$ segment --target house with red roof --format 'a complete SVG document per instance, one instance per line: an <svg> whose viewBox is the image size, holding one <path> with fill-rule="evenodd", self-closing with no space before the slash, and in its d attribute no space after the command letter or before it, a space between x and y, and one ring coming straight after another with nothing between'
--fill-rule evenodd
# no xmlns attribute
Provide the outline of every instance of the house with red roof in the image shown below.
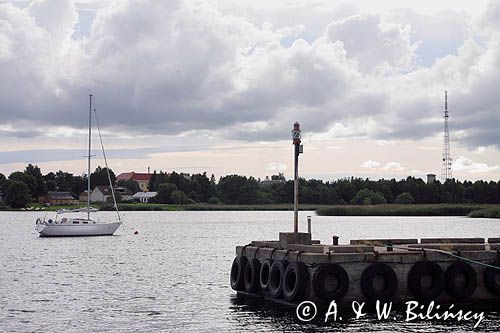
<svg viewBox="0 0 500 333"><path fill-rule="evenodd" d="M132 180L136 181L139 185L140 189L146 193L149 189L149 181L151 178L153 174L151 173L144 173L128 172L126 173L122 173L117 176L117 181L123 180L127 181L128 180Z"/></svg>

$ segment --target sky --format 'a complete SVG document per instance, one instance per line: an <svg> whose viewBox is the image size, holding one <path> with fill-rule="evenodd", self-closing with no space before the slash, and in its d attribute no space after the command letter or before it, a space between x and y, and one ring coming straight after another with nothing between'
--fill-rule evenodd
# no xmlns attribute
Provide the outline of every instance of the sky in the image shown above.
<svg viewBox="0 0 500 333"><path fill-rule="evenodd" d="M440 176L443 139L444 90L448 91L448 100L453 177L462 180L500 180L500 174L500 21L500 1L389 1L265 0L237 1L70 0L0 1L0 173L7 175L31 163L39 165L44 173L60 170L81 174L86 171L84 158L87 138L88 94L92 92L100 120L109 164L115 173L154 170L215 174L217 178L229 174L240 174L262 178L282 171L289 179L293 173L293 150L290 131L295 120L301 122L304 150L298 171L302 177L329 180L352 176L376 179L385 178L425 177L428 172ZM94 165L103 165L102 155L97 149ZM93 137L93 146L98 147L98 138Z"/></svg>

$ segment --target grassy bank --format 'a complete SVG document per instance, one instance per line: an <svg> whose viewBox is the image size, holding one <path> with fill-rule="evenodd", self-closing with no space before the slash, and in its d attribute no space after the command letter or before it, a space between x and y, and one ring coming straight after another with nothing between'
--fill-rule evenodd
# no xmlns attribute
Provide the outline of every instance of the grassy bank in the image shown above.
<svg viewBox="0 0 500 333"><path fill-rule="evenodd" d="M438 204L402 205L392 204L363 206L355 205L339 205L335 206L329 205L301 204L298 208L302 211L314 211L321 216L463 216L493 218L500 218L500 205L460 204ZM118 208L122 211L293 211L293 204L228 205L222 204L211 204L201 203L185 205L161 204L121 203ZM76 206L53 206L47 207L37 204L30 204L28 210L32 210L56 211L60 209L73 209L86 206L84 204ZM94 204L93 206L100 210L107 211L114 210L111 204ZM19 210L4 207L5 210Z"/></svg>
<svg viewBox="0 0 500 333"><path fill-rule="evenodd" d="M214 204L198 203L196 204L181 205L159 204L119 204L120 210L128 211L129 210L148 210L171 211L175 210L196 211L293 211L293 205L289 204L245 205L236 205ZM322 208L330 207L325 205L317 205L305 204L300 206L300 210L311 210L313 211ZM112 207L106 207L110 209Z"/></svg>
<svg viewBox="0 0 500 333"><path fill-rule="evenodd" d="M489 208L488 208L477 210L470 212L469 217L476 218L496 218L500 219L500 207L491 207Z"/></svg>
<svg viewBox="0 0 500 333"><path fill-rule="evenodd" d="M144 203L121 203L117 205L121 211L293 211L293 204L267 204L245 205L236 205L214 204L201 203L184 205ZM56 211L60 209L73 209L87 207L83 204L74 206L52 206L46 207L39 204L28 204L28 210L33 211L33 210ZM328 205L304 204L299 206L300 211L314 211L318 209L332 207ZM112 205L108 204L99 204L95 203L91 205L103 211L109 211L114 210ZM18 211L20 209L11 209L5 206L5 210L14 210Z"/></svg>
<svg viewBox="0 0 500 333"><path fill-rule="evenodd" d="M466 204L433 204L407 205L387 204L385 205L357 206L333 206L325 208L321 208L317 210L317 214L321 216L467 216L473 212L480 211L500 211L500 205L488 205Z"/></svg>

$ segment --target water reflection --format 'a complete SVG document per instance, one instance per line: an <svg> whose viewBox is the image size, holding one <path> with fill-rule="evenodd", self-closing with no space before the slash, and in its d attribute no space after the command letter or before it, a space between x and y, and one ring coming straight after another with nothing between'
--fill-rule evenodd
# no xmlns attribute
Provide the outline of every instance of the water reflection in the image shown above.
<svg viewBox="0 0 500 333"><path fill-rule="evenodd" d="M261 331L273 332L277 331L296 332L412 332L468 332L472 331L483 332L499 332L499 320L500 314L498 310L499 304L486 304L482 306L456 306L454 310L462 309L465 311L484 312L485 318L475 330L474 328L475 321L461 322L451 319L451 321L437 320L417 320L406 322L405 306L394 306L389 319L385 320L379 320L373 307L368 308L366 316L356 319L351 309L339 309L339 316L343 318L334 322L332 315L326 323L325 320L326 308L318 309L318 315L312 322L302 322L297 319L294 308L284 306L258 298L251 298L234 295L230 298L231 303L229 318L232 322L237 323L238 330L248 331L253 327L258 327Z"/></svg>

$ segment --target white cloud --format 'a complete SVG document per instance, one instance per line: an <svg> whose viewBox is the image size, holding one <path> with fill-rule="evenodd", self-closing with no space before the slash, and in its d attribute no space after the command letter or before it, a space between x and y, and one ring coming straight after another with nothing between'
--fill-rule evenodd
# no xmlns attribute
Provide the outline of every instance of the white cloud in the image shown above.
<svg viewBox="0 0 500 333"><path fill-rule="evenodd" d="M7 136L22 135L25 128L44 126L85 127L86 91L93 88L103 124L120 132L147 134L154 133L177 135L190 131L210 131L212 136L243 140L273 141L289 138L289 126L296 120L300 120L309 133L326 133L326 138L361 137L390 142L402 139L419 139L440 134L442 130L442 90L449 89L451 140L469 146L500 146L497 129L500 125L500 96L497 92L500 81L500 34L494 17L499 7L490 4L479 26L469 29L472 19L466 15L452 11L446 13L446 22L452 22L457 32L452 48L460 44L459 50L447 47L447 57L439 54L431 66L419 68L419 38L423 45L442 22L433 14L417 14L410 10L388 14L364 13L355 7L337 9L320 3L313 9L299 1L296 6L309 16L302 21L295 15L291 24L270 4L239 11L229 1L219 9L213 2L130 0L106 3L98 6L90 34L86 38L72 39L77 15L73 2L68 0L37 0L22 10L8 3L0 4L0 114L4 124L21 130L5 132ZM332 14L328 22L323 14L320 26L313 24L314 18L323 8ZM447 34L431 40L437 48L447 41ZM475 40L476 29L483 33L484 40ZM312 34L308 24L314 25L316 34ZM95 1L88 1L91 7L96 7Z"/></svg>
<svg viewBox="0 0 500 333"><path fill-rule="evenodd" d="M375 168L381 165L380 164L380 163L376 161L370 160L366 161L361 164L361 167L370 169Z"/></svg>
<svg viewBox="0 0 500 333"><path fill-rule="evenodd" d="M266 165L266 170L274 172L283 172L287 170L287 165L279 162L271 162Z"/></svg>
<svg viewBox="0 0 500 333"><path fill-rule="evenodd" d="M495 171L500 169L500 165L492 165L490 166L485 163L476 162L470 159L463 156L459 156L452 164L452 171L465 171L471 173L485 173Z"/></svg>
<svg viewBox="0 0 500 333"><path fill-rule="evenodd" d="M345 19L333 22L328 25L325 36L330 42L340 41L347 53L347 56L355 60L357 65L362 72L371 72L385 74L397 71L410 69L414 62L416 45L410 43L410 26L403 27L397 24L393 24L381 21L381 15L369 14L363 14L349 17Z"/></svg>
<svg viewBox="0 0 500 333"><path fill-rule="evenodd" d="M384 170L393 171L401 171L405 169L405 168L400 165L400 163L394 162L389 162L384 166Z"/></svg>
<svg viewBox="0 0 500 333"><path fill-rule="evenodd" d="M472 152L475 154L482 154L486 151L486 147L482 146L480 146Z"/></svg>

